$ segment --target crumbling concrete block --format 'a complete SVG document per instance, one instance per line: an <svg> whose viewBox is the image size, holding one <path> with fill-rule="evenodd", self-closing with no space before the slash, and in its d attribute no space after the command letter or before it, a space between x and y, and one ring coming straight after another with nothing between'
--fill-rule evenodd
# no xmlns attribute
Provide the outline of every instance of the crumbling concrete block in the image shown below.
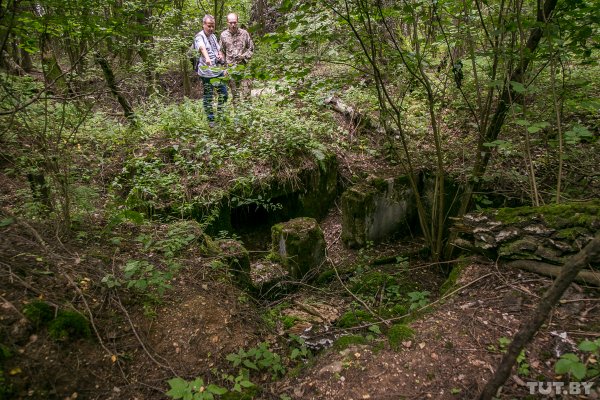
<svg viewBox="0 0 600 400"><path fill-rule="evenodd" d="M372 179L365 183L356 185L346 191L342 196L341 204L342 212L342 240L348 247L363 247L370 241L375 242L380 241L393 234L399 232L407 234L416 230L416 199L407 177L385 179L379 178Z"/></svg>
<svg viewBox="0 0 600 400"><path fill-rule="evenodd" d="M277 224L272 227L272 249L274 254L288 270L291 277L298 279L302 279L312 270L316 269L322 264L325 258L325 251L326 247L323 233L315 219L311 218L301 217L283 223Z"/></svg>

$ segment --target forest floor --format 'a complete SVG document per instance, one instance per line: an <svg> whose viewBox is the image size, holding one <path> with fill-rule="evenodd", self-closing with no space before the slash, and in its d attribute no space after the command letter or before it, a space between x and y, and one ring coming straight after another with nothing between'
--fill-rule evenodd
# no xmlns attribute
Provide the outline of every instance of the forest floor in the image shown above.
<svg viewBox="0 0 600 400"><path fill-rule="evenodd" d="M11 226L0 239L0 247L11 263L11 269L4 271L1 282L2 328L11 334L10 348L14 355L6 360L5 386L11 389L13 398L59 398L130 399L165 398L166 381L173 377L215 376L232 370L224 357L267 341L273 351L285 353L288 333L304 335L308 342L327 336L333 340L347 334L360 335L367 340L320 349L300 363L285 362L291 368L286 376L273 381L268 373L259 374L252 380L263 388L256 398L333 399L473 399L498 365L509 340L532 311L543 292L552 283L549 279L515 270L503 270L492 261L474 258L462 261L464 267L451 289L442 297L437 294L444 279L430 266L417 262L411 263L411 276L432 293L433 304L410 319L411 333L392 343L384 336L368 331L368 324L361 329L334 328L336 321L352 300L335 279L328 287L307 287L285 298L286 305L280 314L297 317L290 326L284 327L279 319L270 327L264 314L284 300L268 304L251 301L245 293L221 277L216 279L198 254L187 254L188 263L159 303L149 303L104 289L97 284L107 261L117 263L121 256L102 248L80 249L59 242L28 224L20 223ZM575 352L575 342L600 336L600 308L598 290L573 284L546 324L526 350L525 355L502 390L501 399L545 397L531 394L527 382L563 382L567 379L552 372L558 353ZM38 297L58 306L64 294L73 291L83 293L94 316L96 338L56 342L27 322L20 311L36 292ZM331 263L342 266L354 263L365 254L346 249L340 243L341 224L339 210L334 210L322 222ZM399 242L373 246L368 256L377 257L398 254L407 248ZM600 398L596 386L590 395L546 396L552 398ZM395 321L378 322L382 330ZM310 333L327 325L329 330ZM22 276L22 270L32 271L28 276Z"/></svg>
<svg viewBox="0 0 600 400"><path fill-rule="evenodd" d="M221 398L302 399L474 399L498 365L509 342L553 281L535 274L506 269L492 261L476 257L461 259L460 271L448 285L440 267L413 255L420 246L418 238L397 238L359 250L347 249L341 242L341 213L336 204L320 223L326 239L328 260L322 272L329 272L329 279L318 283L304 282L299 290L277 299L256 298L238 287L193 243L178 260L182 267L169 283L172 287L161 296L142 296L124 288L108 288L104 279L129 260L139 258L159 261L160 254L135 238L152 236L163 237L168 227L158 222L143 226L126 223L116 227L111 240L99 239L105 222L91 215L86 237L65 239L49 225L23 220L12 214L18 192L28 190L28 184L0 171L0 207L6 226L0 226L0 330L3 340L0 356L0 398L45 399L165 399L169 379L179 376L188 380L201 377L204 382L231 388L237 370L226 356L267 343L269 350L280 355L285 374L273 370L274 362L265 370L251 372L250 379L261 390L247 389L244 396L231 392ZM572 285L525 353L500 394L499 399L531 398L600 399L600 385L597 381L589 394L531 394L528 382L568 382L568 377L553 373L559 355L569 351L583 356L576 348L577 342L600 338L600 298L598 288ZM360 304L373 309L382 309L393 296L382 282L359 294L354 290L364 277L384 272L405 289L427 295L428 306L401 315L377 317L367 316L352 327L340 326L339 321ZM80 310L91 323L90 337L71 340L52 340L46 326L37 326L24 316L24 306L40 300L50 305L56 316L61 309ZM352 153L338 149L341 179L349 181L352 174L377 174L395 169L364 152ZM263 242L250 249L255 270L263 263L270 239L258 237ZM311 351L292 358L294 349ZM402 258L385 265L377 260ZM587 360L590 366L600 361L592 357ZM400 325L395 337L388 333ZM304 339L303 346L294 335Z"/></svg>

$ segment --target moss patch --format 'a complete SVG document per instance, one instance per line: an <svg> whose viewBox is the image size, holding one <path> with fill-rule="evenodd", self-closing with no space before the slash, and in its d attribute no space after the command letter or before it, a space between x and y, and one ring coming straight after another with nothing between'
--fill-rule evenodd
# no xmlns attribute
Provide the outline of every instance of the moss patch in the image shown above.
<svg viewBox="0 0 600 400"><path fill-rule="evenodd" d="M445 280L440 289L440 294L444 295L452 290L455 286L457 280L461 273L464 269L466 265L466 261L462 260L457 264L453 267L447 279Z"/></svg>
<svg viewBox="0 0 600 400"><path fill-rule="evenodd" d="M337 321L336 326L343 328L348 328L356 326L364 323L373 321L373 317L371 314L361 310L357 310L355 311L350 311L343 314Z"/></svg>
<svg viewBox="0 0 600 400"><path fill-rule="evenodd" d="M408 304L404 303L400 303L402 304L396 304L391 307L387 308L380 309L381 315L387 318L391 318L403 316L409 314L409 308Z"/></svg>
<svg viewBox="0 0 600 400"><path fill-rule="evenodd" d="M47 325L50 321L54 318L55 312L54 308L48 304L42 301L34 301L24 306L23 311L23 315L37 328Z"/></svg>
<svg viewBox="0 0 600 400"><path fill-rule="evenodd" d="M388 330L386 334L388 338L391 348L395 350L399 350L402 342L410 339L414 337L414 330L406 325L402 324L393 324Z"/></svg>
<svg viewBox="0 0 600 400"><path fill-rule="evenodd" d="M392 286L397 284L396 280L393 276L377 271L372 271L367 273L361 278L354 283L351 289L355 294L373 295L382 287L387 287Z"/></svg>
<svg viewBox="0 0 600 400"><path fill-rule="evenodd" d="M323 286L328 284L332 282L336 277L336 275L335 270L331 269L328 269L319 274L317 278L315 280L315 284L318 286Z"/></svg>
<svg viewBox="0 0 600 400"><path fill-rule="evenodd" d="M48 333L54 340L73 340L81 338L89 338L91 335L91 329L88 320L83 315L78 312L70 311L61 311L55 319L51 321L48 327Z"/></svg>
<svg viewBox="0 0 600 400"><path fill-rule="evenodd" d="M339 338L334 342L333 346L336 350L340 351L345 349L353 345L363 345L367 343L367 339L365 337L358 335L350 335L346 336L343 336Z"/></svg>
<svg viewBox="0 0 600 400"><path fill-rule="evenodd" d="M496 218L506 224L516 223L528 221L534 218L540 218L546 221L549 227L556 229L561 229L574 226L580 226L591 229L595 226L600 223L600 199L587 202L568 203L548 205L535 207L502 208L497 211Z"/></svg>

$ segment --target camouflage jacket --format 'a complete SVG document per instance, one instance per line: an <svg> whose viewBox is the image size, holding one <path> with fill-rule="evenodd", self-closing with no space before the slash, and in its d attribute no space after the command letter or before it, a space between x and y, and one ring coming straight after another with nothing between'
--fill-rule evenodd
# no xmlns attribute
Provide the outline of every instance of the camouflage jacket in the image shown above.
<svg viewBox="0 0 600 400"><path fill-rule="evenodd" d="M220 40L221 51L223 52L225 59L225 63L229 65L246 64L252 56L254 51L254 45L249 33L245 30L240 28L234 35L228 29L221 33Z"/></svg>

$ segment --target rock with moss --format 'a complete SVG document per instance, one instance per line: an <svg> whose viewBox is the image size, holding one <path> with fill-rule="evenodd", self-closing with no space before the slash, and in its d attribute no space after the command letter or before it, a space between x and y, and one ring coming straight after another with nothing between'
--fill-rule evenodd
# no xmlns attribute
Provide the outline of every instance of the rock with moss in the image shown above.
<svg viewBox="0 0 600 400"><path fill-rule="evenodd" d="M466 214L454 228L460 233L454 244L459 247L483 254L493 259L510 260L532 260L555 265L562 265L568 257L576 253L586 245L600 228L600 200L548 205L538 207L527 207L505 208ZM599 267L599 259L592 266Z"/></svg>
<svg viewBox="0 0 600 400"><path fill-rule="evenodd" d="M349 247L363 247L369 242L377 242L395 233L406 234L410 233L416 225L416 211L414 191L410 188L408 177L398 178L371 178L365 183L358 184L347 190L342 196L341 204L342 212L342 240Z"/></svg>
<svg viewBox="0 0 600 400"><path fill-rule="evenodd" d="M272 249L274 257L282 263L288 270L291 277L298 279L302 279L312 271L315 271L325 261L325 251L326 247L323 233L316 220L312 218L297 218L286 222L274 225L271 230L272 236Z"/></svg>

